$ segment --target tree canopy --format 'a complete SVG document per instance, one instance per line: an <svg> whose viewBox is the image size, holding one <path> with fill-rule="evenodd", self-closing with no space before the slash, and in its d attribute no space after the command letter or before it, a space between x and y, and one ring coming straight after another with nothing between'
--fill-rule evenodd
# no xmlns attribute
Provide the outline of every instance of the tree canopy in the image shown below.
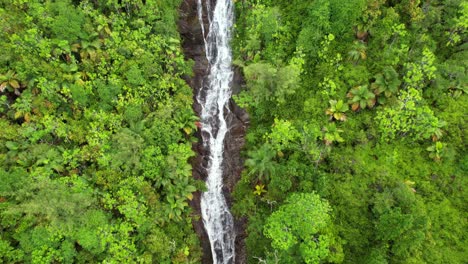
<svg viewBox="0 0 468 264"><path fill-rule="evenodd" d="M247 0L236 2L237 20L233 46L236 64L243 72L246 82L235 100L249 112L251 124L246 137L246 166L242 179L235 189L233 212L249 219L246 242L249 263L463 263L467 257L466 218L467 122L466 118L467 96L466 10L468 6L464 1L308 0L302 1ZM282 70L296 64L296 74ZM277 93L283 83L287 83L286 92Z"/></svg>
<svg viewBox="0 0 468 264"><path fill-rule="evenodd" d="M188 201L201 185L192 178L189 160L194 154L191 148L196 117L192 110L192 91L181 77L191 74L191 63L184 58L176 23L180 1L38 1L0 1L0 145L0 263L191 263L200 261L201 249L191 224L192 214Z"/></svg>

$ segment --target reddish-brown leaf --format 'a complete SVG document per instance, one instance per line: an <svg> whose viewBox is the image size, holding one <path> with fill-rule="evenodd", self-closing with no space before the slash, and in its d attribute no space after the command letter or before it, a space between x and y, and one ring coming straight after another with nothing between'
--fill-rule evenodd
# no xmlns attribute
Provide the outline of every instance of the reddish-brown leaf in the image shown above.
<svg viewBox="0 0 468 264"><path fill-rule="evenodd" d="M359 110L360 106L359 107L359 103L356 103L352 104L352 110L355 111Z"/></svg>

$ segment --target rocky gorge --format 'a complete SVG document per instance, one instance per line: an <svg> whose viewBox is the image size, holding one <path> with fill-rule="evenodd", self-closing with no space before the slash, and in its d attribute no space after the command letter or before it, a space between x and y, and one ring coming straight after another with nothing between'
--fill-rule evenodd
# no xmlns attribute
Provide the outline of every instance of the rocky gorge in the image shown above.
<svg viewBox="0 0 468 264"><path fill-rule="evenodd" d="M201 112L201 106L195 97L199 93L201 88L209 73L209 65L206 59L204 37L197 10L197 0L184 0L181 5L179 11L180 17L178 25L180 34L182 38L184 52L187 60L193 60L193 75L185 78L190 87L193 89L194 99L194 103L193 108L198 116ZM240 154L245 142L245 136L246 130L249 124L249 118L245 110L242 109L230 98L226 119L228 128L229 128L224 141L223 178L224 187L223 192L229 207L231 207L232 203L231 193L240 177L243 167L243 160ZM191 205L196 215L193 222L193 226L200 239L203 252L203 263L213 263L208 237L201 218L201 210L200 206L201 192L197 192L191 202ZM203 146L201 131L197 131L196 135L199 141L193 145L193 149L196 153L196 157L192 159L193 175L194 179L205 180L207 176L207 172L206 167L209 160L209 150ZM246 257L244 241L246 219L235 218L234 222L236 237L235 246L236 256L235 263L246 263ZM234 77L231 86L233 93L238 92L241 88L243 81L240 70L235 68L234 71ZM201 20L205 24L205 28L209 28L208 22L208 18L205 13ZM216 0L209 0L211 5L214 6Z"/></svg>

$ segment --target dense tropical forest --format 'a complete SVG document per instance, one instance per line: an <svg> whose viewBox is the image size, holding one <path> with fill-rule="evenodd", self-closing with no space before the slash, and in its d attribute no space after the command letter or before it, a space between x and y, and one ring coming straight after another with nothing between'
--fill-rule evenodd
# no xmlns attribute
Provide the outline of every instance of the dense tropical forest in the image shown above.
<svg viewBox="0 0 468 264"><path fill-rule="evenodd" d="M250 119L244 150L245 168L233 194L232 214L247 221L245 243L248 263L369 263L465 263L468 258L467 191L468 156L467 151L468 67L468 2L459 0L235 0L236 21L232 43L234 66L240 70L245 82L233 100L248 112ZM200 263L203 252L191 221L200 217L189 205L195 191L204 191L204 182L192 178L191 159L197 154L191 149L197 134L197 118L193 110L193 91L185 81L192 76L193 61L185 59L177 24L181 0L0 0L0 263Z"/></svg>
<svg viewBox="0 0 468 264"><path fill-rule="evenodd" d="M466 71L468 56L466 28L468 24L468 5L467 1L373 0L247 0L237 2L236 39L233 43L237 66L242 67L247 87L236 97L236 101L249 112L252 121L247 135L246 168L235 192L234 213L248 217L247 240L248 263L467 263L467 174L468 170L467 137L468 82Z"/></svg>
<svg viewBox="0 0 468 264"><path fill-rule="evenodd" d="M188 159L194 155L191 147L196 117L192 110L192 91L181 77L191 73L191 63L184 60L176 24L180 1L101 1L1 0L0 5L0 92L0 263L168 263L197 263L201 253L198 239L192 229L190 208L188 202L194 191L204 185L192 179Z"/></svg>

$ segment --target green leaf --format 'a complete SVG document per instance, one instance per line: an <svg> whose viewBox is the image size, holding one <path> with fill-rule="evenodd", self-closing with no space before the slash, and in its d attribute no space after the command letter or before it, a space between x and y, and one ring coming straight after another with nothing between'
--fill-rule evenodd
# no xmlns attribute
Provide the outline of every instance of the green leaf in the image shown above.
<svg viewBox="0 0 468 264"><path fill-rule="evenodd" d="M18 150L19 146L20 145L16 142L11 141L7 141L5 144L6 147L10 150Z"/></svg>

